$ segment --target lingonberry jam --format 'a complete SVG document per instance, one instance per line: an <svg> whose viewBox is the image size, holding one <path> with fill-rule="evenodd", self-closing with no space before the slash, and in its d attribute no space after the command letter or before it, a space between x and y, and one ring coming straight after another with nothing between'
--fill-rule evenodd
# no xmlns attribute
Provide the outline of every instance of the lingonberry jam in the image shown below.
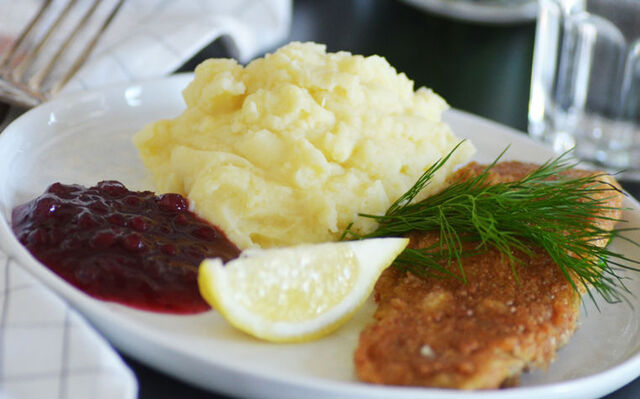
<svg viewBox="0 0 640 399"><path fill-rule="evenodd" d="M52 184L39 198L13 209L12 227L19 240L39 260L67 281L92 296L147 310L177 313L196 313L210 308L201 297L197 285L197 268L205 257L220 257L224 261L237 257L240 251L221 231L189 211L187 199L177 194L166 194L158 196L149 191L133 192L117 181L104 181L89 189L79 185Z"/></svg>

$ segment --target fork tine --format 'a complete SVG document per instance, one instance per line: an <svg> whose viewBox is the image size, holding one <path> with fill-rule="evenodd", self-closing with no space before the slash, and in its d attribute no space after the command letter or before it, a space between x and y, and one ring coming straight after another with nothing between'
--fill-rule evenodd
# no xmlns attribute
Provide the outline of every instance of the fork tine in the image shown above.
<svg viewBox="0 0 640 399"><path fill-rule="evenodd" d="M43 68L36 72L29 82L29 86L34 90L39 90L42 83L50 72L60 57L66 50L73 41L78 32L84 27L95 11L100 3L100 0L94 0L93 4L89 8L82 17L80 21L66 39L55 54Z"/></svg>
<svg viewBox="0 0 640 399"><path fill-rule="evenodd" d="M96 15L102 0L91 0L79 20L75 19L76 13L72 11L79 0L67 0L66 5L62 10L58 8L54 11L55 0L44 0L36 14L5 53L0 56L0 99L22 106L32 107L49 98L63 87L80 68L88 58L98 41L124 4L125 0L114 0L116 4L110 3L105 15L100 17L101 22L98 24ZM97 30L91 29L92 34L83 34L92 22L96 20ZM58 39L65 41L58 46ZM72 65L67 68L67 62ZM72 25L71 17L75 20ZM78 42L77 47L72 44Z"/></svg>
<svg viewBox="0 0 640 399"><path fill-rule="evenodd" d="M66 6L56 19L33 49L29 53L20 64L13 70L12 75L13 79L20 80L37 54L53 33L68 14L71 9L77 0L71 0Z"/></svg>
<svg viewBox="0 0 640 399"><path fill-rule="evenodd" d="M119 0L108 16L94 35L81 54L76 60L72 66L68 71L55 85L51 90L51 94L54 94L63 87L84 63L95 46L98 40L114 18L126 0Z"/></svg>
<svg viewBox="0 0 640 399"><path fill-rule="evenodd" d="M17 50L29 34L45 12L51 4L53 0L46 0L36 14L25 28L21 33L19 37L13 42L11 46L6 53L5 53L0 61L0 67L4 67L12 58Z"/></svg>

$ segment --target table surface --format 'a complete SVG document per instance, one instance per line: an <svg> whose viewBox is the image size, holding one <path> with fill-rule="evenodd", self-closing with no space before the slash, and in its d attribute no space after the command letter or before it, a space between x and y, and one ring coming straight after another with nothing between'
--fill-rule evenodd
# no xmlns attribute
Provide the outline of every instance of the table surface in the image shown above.
<svg viewBox="0 0 640 399"><path fill-rule="evenodd" d="M314 41L326 44L329 51L345 50L364 55L377 54L386 57L392 65L415 81L416 87L427 86L443 96L453 107L486 117L524 131L527 123L527 108L535 24L531 22L508 25L485 25L458 21L421 12L397 0L295 0L294 5L293 25L287 41ZM157 371L123 355L138 377L140 388L139 399L181 398L186 399L224 399L228 397L199 389ZM221 43L213 43L180 70L191 70L203 58L211 56L226 56L227 52ZM640 397L640 378L605 398L610 399L628 399ZM640 187L637 183L623 182L624 187L637 198L640 193Z"/></svg>

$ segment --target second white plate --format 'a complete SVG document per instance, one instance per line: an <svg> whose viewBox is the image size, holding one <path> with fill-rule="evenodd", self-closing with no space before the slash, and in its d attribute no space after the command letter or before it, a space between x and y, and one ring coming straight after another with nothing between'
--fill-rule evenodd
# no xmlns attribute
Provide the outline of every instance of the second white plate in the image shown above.
<svg viewBox="0 0 640 399"><path fill-rule="evenodd" d="M423 0L402 0L404 2L424 11L456 19L480 23L493 24L511 24L532 21L536 19L538 11L538 5L536 0Z"/></svg>

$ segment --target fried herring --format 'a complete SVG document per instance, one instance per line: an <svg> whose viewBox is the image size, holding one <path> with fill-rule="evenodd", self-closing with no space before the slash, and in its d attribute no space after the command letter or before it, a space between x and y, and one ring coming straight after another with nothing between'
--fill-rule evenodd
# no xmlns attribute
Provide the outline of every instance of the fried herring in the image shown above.
<svg viewBox="0 0 640 399"><path fill-rule="evenodd" d="M354 358L357 375L362 381L380 384L422 386L468 389L487 389L514 385L523 371L533 367L546 368L556 355L556 351L566 343L576 329L581 298L546 252L539 248L533 256L517 253L523 263L517 265L517 278L509 259L493 248L485 252L462 259L467 282L454 278L423 278L392 268L385 271L377 283L374 296L378 304L374 323L363 330ZM504 162L492 167L488 184L518 180L538 166L517 162ZM410 247L425 247L439 239L439 232L412 232ZM623 194L613 189L596 194L607 200L606 206L620 208ZM453 177L459 179L480 174L485 167L472 163ZM593 223L612 230L614 221L599 219ZM611 176L603 176L600 180L617 188L617 183ZM593 172L574 170L567 172L574 178ZM616 219L620 216L620 210L610 210L606 216Z"/></svg>

